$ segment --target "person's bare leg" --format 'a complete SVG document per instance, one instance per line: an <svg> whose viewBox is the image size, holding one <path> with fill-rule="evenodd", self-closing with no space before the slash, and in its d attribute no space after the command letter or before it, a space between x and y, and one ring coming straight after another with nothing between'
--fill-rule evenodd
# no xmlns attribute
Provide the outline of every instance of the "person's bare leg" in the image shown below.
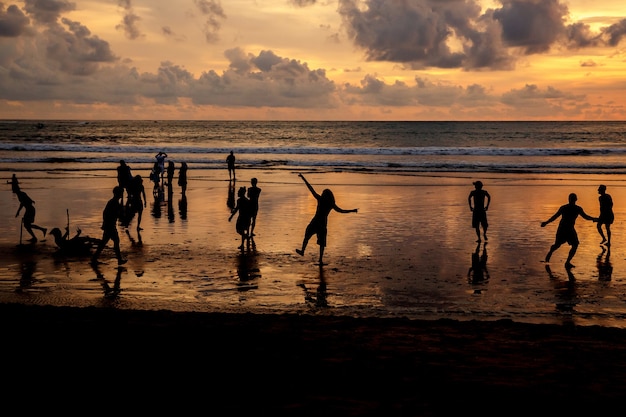
<svg viewBox="0 0 626 417"><path fill-rule="evenodd" d="M599 243L601 244L605 243L607 240L604 233L603 232L602 227L602 223L598 223L597 225L597 229L599 233L602 238L602 241ZM608 224L607 226L607 233L608 231Z"/></svg>
<svg viewBox="0 0 626 417"><path fill-rule="evenodd" d="M578 245L572 245L572 246L569 252L567 259L565 263L565 267L568 268L573 268L574 266L571 262L577 250Z"/></svg>
<svg viewBox="0 0 626 417"><path fill-rule="evenodd" d="M479 227L476 227L475 230L477 238L477 241L475 242L481 242L480 229Z"/></svg>
<svg viewBox="0 0 626 417"><path fill-rule="evenodd" d="M606 241L607 246L610 246L611 242L611 233L610 224L606 224L606 228L607 242Z"/></svg>
<svg viewBox="0 0 626 417"><path fill-rule="evenodd" d="M302 244L301 249L296 249L296 253L297 253L302 256L303 256L306 248L307 247L308 239L309 238L305 237Z"/></svg>

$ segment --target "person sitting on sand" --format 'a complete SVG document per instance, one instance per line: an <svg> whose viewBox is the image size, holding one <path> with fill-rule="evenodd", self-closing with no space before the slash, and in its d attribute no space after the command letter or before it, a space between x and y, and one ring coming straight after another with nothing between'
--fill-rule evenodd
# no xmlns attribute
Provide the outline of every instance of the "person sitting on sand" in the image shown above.
<svg viewBox="0 0 626 417"><path fill-rule="evenodd" d="M562 244L567 243L571 246L568 256L565 263L565 267L569 269L575 267L571 263L579 245L579 241L577 233L575 229L575 224L576 220L579 215L586 220L597 222L598 218L590 216L584 212L583 208L576 204L577 196L575 193L570 193L568 199L568 204L562 205L555 214L546 221L541 223L541 228L555 220L560 216L561 219L557 229L555 241L551 247L545 258L545 263L549 262L552 255Z"/></svg>
<svg viewBox="0 0 626 417"><path fill-rule="evenodd" d="M327 228L328 216L332 210L342 213L357 213L359 209L342 209L336 205L334 195L330 189L324 189L321 195L317 193L314 189L302 174L297 174L302 179L311 193L317 199L317 207L315 215L307 226L301 248L295 250L299 255L303 256L309 240L313 235L317 235L317 243L319 246L319 265L323 266L323 256L327 241Z"/></svg>
<svg viewBox="0 0 626 417"><path fill-rule="evenodd" d="M65 233L62 233L60 229L55 227L49 233L54 237L55 243L59 247L57 254L68 256L87 256L91 255L92 248L96 246L99 242L99 239L93 238L86 236L81 236L82 231L78 227L76 234L71 238L69 238L69 228L65 227Z"/></svg>
<svg viewBox="0 0 626 417"><path fill-rule="evenodd" d="M46 228L39 226L33 223L35 219L36 211L34 206L35 202L23 191L19 190L16 192L20 205L17 211L15 217L18 217L19 213L23 207L25 211L23 218L23 225L26 230L32 237L30 240L32 242L37 242L37 239L33 231L35 229L42 231L44 238L45 238L47 232Z"/></svg>
<svg viewBox="0 0 626 417"><path fill-rule="evenodd" d="M246 196L246 187L244 186L239 188L238 193L238 197L236 205L232 210L229 219L229 223L235 214L240 213L236 222L236 230L241 236L241 245L239 249L244 250L244 241L250 243L249 238L249 231L251 220L251 211L250 202Z"/></svg>

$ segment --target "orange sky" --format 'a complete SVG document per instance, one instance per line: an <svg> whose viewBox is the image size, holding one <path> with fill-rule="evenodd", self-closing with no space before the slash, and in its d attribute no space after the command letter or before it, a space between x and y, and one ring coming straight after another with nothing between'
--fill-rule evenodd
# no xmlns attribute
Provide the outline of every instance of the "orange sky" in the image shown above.
<svg viewBox="0 0 626 417"><path fill-rule="evenodd" d="M626 64L625 56L626 12L621 1L509 0L505 1L423 0L222 0L110 0L0 2L0 118L8 119L221 119L326 120L625 120Z"/></svg>

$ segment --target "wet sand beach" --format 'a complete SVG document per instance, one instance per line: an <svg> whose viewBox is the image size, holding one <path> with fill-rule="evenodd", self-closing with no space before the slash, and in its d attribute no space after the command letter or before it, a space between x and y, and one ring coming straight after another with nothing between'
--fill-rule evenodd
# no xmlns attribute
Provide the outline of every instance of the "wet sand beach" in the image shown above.
<svg viewBox="0 0 626 417"><path fill-rule="evenodd" d="M55 259L52 240L20 246L20 222L14 215L18 205L8 186L2 190L3 232L0 247L0 303L3 333L9 341L5 357L19 357L21 366L9 375L22 381L28 374L48 383L69 369L80 374L69 386L93 400L95 391L113 379L112 391L123 393L136 408L141 397L146 407L177 402L181 412L203 403L210 410L270 411L287 415L447 415L451 412L480 410L482 414L605 411L623 398L626 360L623 348L626 293L623 224L626 191L617 177L593 177L447 176L369 175L365 173L304 173L316 189L331 188L341 208L360 208L357 214L330 213L326 267L315 266L318 248L313 239L303 257L295 253L316 203L294 172L238 171L237 187L257 176L262 192L254 247L241 253L234 223L229 221L227 172L192 171L185 202L178 188L160 204L149 197L140 233L132 226L119 229L128 263L118 270L110 245L102 256L104 263L95 270L86 259ZM85 234L100 238L101 213L115 183L114 172L109 176L90 178L51 178L33 172L22 176L21 185L37 203L36 223L46 227L64 227L69 212L71 230L79 226ZM563 266L569 246L558 249L547 269L543 259L554 238L557 226L540 227L567 199L569 192L578 192L580 205L591 215L598 215L597 187L602 182L617 204L610 259L592 222L577 221L581 244L570 273ZM488 277L477 283L468 274L477 246L467 199L475 179L481 179L492 196L488 245L477 249L488 252ZM140 387L149 394L127 394Z"/></svg>

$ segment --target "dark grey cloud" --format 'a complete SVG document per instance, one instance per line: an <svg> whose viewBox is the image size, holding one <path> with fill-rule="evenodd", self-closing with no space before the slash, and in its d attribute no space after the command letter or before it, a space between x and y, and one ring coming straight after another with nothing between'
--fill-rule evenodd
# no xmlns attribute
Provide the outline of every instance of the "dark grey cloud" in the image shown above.
<svg viewBox="0 0 626 417"><path fill-rule="evenodd" d="M62 0L25 0L24 10L38 23L47 24L55 24L63 13L74 10L76 7L75 3Z"/></svg>
<svg viewBox="0 0 626 417"><path fill-rule="evenodd" d="M17 37L24 34L33 33L30 29L30 20L16 5L9 5L5 11L1 2L0 4L0 37Z"/></svg>
<svg viewBox="0 0 626 417"><path fill-rule="evenodd" d="M289 3L299 7L304 7L316 4L317 1L315 0L289 0Z"/></svg>
<svg viewBox="0 0 626 417"><path fill-rule="evenodd" d="M562 0L500 0L501 7L482 11L476 0L407 0L402 2L383 0L339 0L339 10L349 37L356 46L364 51L366 59L373 61L384 61L400 63L407 68L418 69L429 67L448 68L461 68L467 70L511 70L521 55L545 53L554 47L581 48L601 46L617 46L623 39L626 32L626 19L593 34L588 25L578 22L568 25L569 9Z"/></svg>
<svg viewBox="0 0 626 417"><path fill-rule="evenodd" d="M123 31L125 35L128 39L133 40L143 37L143 35L139 28L138 23L141 19L134 11L133 6L130 0L118 0L118 5L124 9L124 15L121 23L116 26L116 29Z"/></svg>
<svg viewBox="0 0 626 417"><path fill-rule="evenodd" d="M224 12L220 2L215 0L193 0L197 8L206 19L204 25L203 29L206 41L209 43L213 43L219 40L219 31L221 27L221 21L226 18L226 14Z"/></svg>

